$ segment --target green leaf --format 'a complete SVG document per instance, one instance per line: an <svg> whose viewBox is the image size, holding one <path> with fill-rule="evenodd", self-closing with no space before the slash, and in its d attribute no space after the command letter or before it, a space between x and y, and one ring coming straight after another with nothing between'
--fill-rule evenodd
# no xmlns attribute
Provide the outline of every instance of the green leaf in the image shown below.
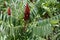
<svg viewBox="0 0 60 40"><path fill-rule="evenodd" d="M51 24L55 24L59 23L59 20L51 20L50 22Z"/></svg>

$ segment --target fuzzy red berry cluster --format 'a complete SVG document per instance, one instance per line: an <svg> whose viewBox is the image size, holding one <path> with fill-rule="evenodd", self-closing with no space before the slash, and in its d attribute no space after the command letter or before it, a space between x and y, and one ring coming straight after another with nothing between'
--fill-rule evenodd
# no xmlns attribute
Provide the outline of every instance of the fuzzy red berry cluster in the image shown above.
<svg viewBox="0 0 60 40"><path fill-rule="evenodd" d="M8 11L8 15L11 15L11 10L9 6L7 13Z"/></svg>
<svg viewBox="0 0 60 40"><path fill-rule="evenodd" d="M28 3L27 3L25 7L24 14L24 19L26 22L29 18L30 14L30 9ZM7 13L8 11L8 15L11 15L11 8L9 6Z"/></svg>
<svg viewBox="0 0 60 40"><path fill-rule="evenodd" d="M30 11L28 3L27 3L25 7L24 16L24 20L27 21L28 20L30 15Z"/></svg>

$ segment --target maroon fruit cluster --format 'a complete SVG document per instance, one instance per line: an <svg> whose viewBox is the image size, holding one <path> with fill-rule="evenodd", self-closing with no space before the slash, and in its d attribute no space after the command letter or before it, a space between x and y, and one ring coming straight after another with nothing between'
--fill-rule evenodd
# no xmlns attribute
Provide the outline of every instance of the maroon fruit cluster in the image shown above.
<svg viewBox="0 0 60 40"><path fill-rule="evenodd" d="M11 15L11 10L9 6L8 11L8 15Z"/></svg>
<svg viewBox="0 0 60 40"><path fill-rule="evenodd" d="M24 19L26 22L29 18L30 14L30 10L27 2L25 9L24 15Z"/></svg>

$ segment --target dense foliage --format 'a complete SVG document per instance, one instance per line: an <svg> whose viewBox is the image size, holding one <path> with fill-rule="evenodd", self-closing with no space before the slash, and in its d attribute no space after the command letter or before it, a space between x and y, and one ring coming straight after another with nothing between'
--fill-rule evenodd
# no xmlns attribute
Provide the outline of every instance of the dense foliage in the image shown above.
<svg viewBox="0 0 60 40"><path fill-rule="evenodd" d="M60 40L60 1L58 0L0 0L0 40Z"/></svg>

